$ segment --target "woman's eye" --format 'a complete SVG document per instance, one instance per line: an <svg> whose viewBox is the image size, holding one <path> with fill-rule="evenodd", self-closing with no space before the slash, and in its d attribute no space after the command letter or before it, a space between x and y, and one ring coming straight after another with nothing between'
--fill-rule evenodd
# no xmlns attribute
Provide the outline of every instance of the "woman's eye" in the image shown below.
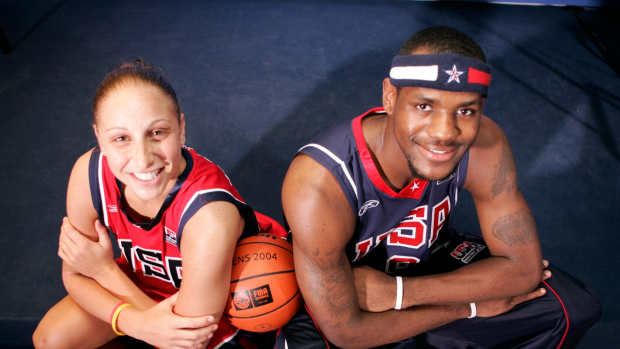
<svg viewBox="0 0 620 349"><path fill-rule="evenodd" d="M120 136L113 138L113 141L116 142L123 142L127 140L128 139L124 136Z"/></svg>
<svg viewBox="0 0 620 349"><path fill-rule="evenodd" d="M152 133L153 136L158 137L163 136L165 133L165 131L160 129L156 129L158 130L153 130Z"/></svg>

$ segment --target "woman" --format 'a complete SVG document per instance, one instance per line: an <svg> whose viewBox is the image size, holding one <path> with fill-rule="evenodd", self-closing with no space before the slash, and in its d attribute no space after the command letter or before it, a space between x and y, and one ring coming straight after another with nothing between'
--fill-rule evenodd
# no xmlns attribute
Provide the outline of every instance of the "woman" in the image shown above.
<svg viewBox="0 0 620 349"><path fill-rule="evenodd" d="M108 74L98 87L93 105L94 117L93 127L99 146L87 152L76 161L69 180L67 196L67 214L62 227L58 253L63 260L62 280L69 294L48 311L33 334L34 347L67 348L94 348L105 344L119 335L127 335L161 348L209 348L225 342L230 346L236 345L235 337L238 331L222 318L230 283L231 262L237 239L244 234L255 234L261 226L274 228L276 234L284 233L282 228L269 218L253 212L240 196L219 167L185 146L185 121L173 89L156 69L139 60L131 64L124 64ZM117 264L113 259L107 229L115 234L122 254ZM79 233L89 237L93 242L82 237Z"/></svg>

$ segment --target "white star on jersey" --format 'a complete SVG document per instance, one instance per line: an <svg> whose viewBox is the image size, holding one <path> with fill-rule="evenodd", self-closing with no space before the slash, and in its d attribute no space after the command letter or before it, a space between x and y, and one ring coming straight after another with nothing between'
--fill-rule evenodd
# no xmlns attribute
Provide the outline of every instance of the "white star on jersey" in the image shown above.
<svg viewBox="0 0 620 349"><path fill-rule="evenodd" d="M417 189L419 189L418 181L416 180L414 180L413 185L411 187L411 191L413 192Z"/></svg>
<svg viewBox="0 0 620 349"><path fill-rule="evenodd" d="M443 71L449 75L449 80L448 78L447 83L452 83L450 82L455 81L460 84L460 79L459 77L465 72L461 71L458 71L456 65L453 64L452 69L450 70L445 70Z"/></svg>

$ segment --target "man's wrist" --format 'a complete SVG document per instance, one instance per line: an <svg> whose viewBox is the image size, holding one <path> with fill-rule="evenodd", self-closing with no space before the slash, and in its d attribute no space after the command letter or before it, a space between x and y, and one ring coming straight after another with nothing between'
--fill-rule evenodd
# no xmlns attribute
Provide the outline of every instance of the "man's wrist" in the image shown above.
<svg viewBox="0 0 620 349"><path fill-rule="evenodd" d="M395 304L394 309L396 310L400 310L402 309L403 299L403 280L401 276L397 276L395 277L396 281L396 287Z"/></svg>

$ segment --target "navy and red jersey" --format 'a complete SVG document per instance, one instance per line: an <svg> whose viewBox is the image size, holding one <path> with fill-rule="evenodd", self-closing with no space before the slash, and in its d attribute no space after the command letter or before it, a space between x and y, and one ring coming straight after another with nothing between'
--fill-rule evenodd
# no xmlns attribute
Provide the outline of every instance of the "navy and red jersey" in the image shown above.
<svg viewBox="0 0 620 349"><path fill-rule="evenodd" d="M279 224L270 218L252 210L243 200L226 175L219 167L190 148L183 147L181 151L186 161L186 167L162 205L157 215L152 221L145 223L134 222L126 213L123 203L122 183L118 181L110 170L105 156L96 149L92 152L89 164L89 178L92 201L102 223L116 236L121 255L117 261L122 268L143 291L152 298L159 301L177 292L181 284L182 274L181 239L184 226L199 209L210 202L217 201L226 201L235 205L246 223L242 236L253 235L259 231L284 236L286 232ZM221 343L231 340L238 331L223 317L213 338L210 342L209 348L215 347Z"/></svg>
<svg viewBox="0 0 620 349"><path fill-rule="evenodd" d="M466 152L451 175L439 181L429 181L416 178L399 192L394 191L383 179L373 160L363 135L362 120L368 116L386 113L382 108L374 108L350 121L339 124L319 136L313 141L300 148L298 152L312 157L332 173L339 183L357 218L354 234L346 247L347 256L353 265L360 264L369 265L393 275L407 275L415 272L415 264L425 261L430 257L431 248L436 241L442 229L447 229L450 215L457 203L459 189L463 186L466 175L469 152Z"/></svg>

